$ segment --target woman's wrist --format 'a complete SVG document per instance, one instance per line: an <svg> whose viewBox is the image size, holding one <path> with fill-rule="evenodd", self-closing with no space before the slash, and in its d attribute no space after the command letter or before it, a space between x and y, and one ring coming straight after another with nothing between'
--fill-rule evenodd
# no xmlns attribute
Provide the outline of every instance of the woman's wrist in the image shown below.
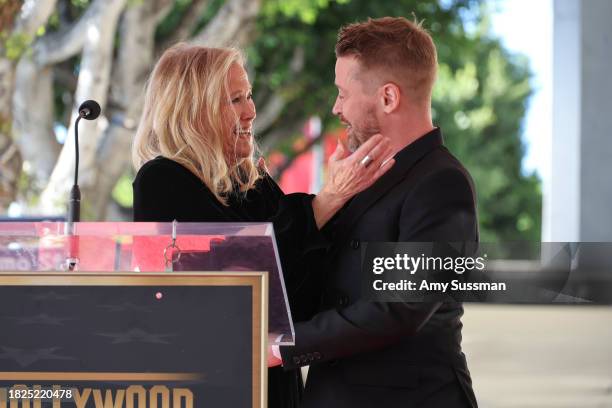
<svg viewBox="0 0 612 408"><path fill-rule="evenodd" d="M347 198L342 196L342 195L331 192L324 188L313 198L312 205L316 223L318 228L321 229L347 201Z"/></svg>
<svg viewBox="0 0 612 408"><path fill-rule="evenodd" d="M326 203L330 208L335 210L334 213L339 209L347 202L348 198L337 192L329 191L324 185L322 190L316 195L320 197L320 200Z"/></svg>

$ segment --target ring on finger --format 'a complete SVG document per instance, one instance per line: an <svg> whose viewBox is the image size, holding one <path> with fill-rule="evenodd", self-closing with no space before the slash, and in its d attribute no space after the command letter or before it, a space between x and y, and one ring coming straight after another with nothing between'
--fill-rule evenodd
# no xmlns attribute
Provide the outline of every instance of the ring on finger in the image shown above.
<svg viewBox="0 0 612 408"><path fill-rule="evenodd" d="M366 155L360 162L360 164L366 167L374 160L368 155Z"/></svg>

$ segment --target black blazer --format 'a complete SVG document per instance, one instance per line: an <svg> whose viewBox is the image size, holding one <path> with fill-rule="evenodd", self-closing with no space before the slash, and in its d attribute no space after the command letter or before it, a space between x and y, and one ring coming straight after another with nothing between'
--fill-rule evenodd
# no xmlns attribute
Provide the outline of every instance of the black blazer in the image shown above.
<svg viewBox="0 0 612 408"><path fill-rule="evenodd" d="M298 318L312 314L313 298L317 293L304 290L295 293L296 279L305 274L302 270L307 267L302 258L308 253L324 245L326 240L317 227L312 210L312 196L307 194L293 194L285 195L274 181L266 174L258 180L254 188L245 193L233 193L228 195L228 206L222 205L199 178L177 162L163 157L158 157L144 164L139 170L133 183L134 201L134 221L170 222L174 220L181 222L256 222L269 221L273 223L282 265L285 282L293 317ZM268 397L269 407L288 408L297 406L302 393L302 380L298 370L286 372L276 366L268 371Z"/></svg>
<svg viewBox="0 0 612 408"><path fill-rule="evenodd" d="M462 305L458 303L377 303L360 300L362 284L360 257L361 241L380 242L478 241L478 233L474 187L468 172L444 147L440 130L436 128L396 154L396 165L370 188L354 197L327 228L333 243L327 254L327 268L311 278L325 289L318 312L311 319L295 324L296 346L281 348L285 368L311 364L302 407L332 407L477 407L466 362L461 349Z"/></svg>

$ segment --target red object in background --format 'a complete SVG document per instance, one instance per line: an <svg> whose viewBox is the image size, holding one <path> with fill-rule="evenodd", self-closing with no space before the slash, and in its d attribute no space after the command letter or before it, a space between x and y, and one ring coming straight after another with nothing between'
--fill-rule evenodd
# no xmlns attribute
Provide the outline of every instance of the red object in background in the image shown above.
<svg viewBox="0 0 612 408"><path fill-rule="evenodd" d="M280 179L280 187L286 194L297 192L309 192L312 181L312 156L312 152L308 151L297 157L287 169L283 173Z"/></svg>
<svg viewBox="0 0 612 408"><path fill-rule="evenodd" d="M325 134L323 142L325 157L325 163L326 163L335 150L338 142L338 140L342 140L346 146L347 140L347 133L345 128L341 128L339 129Z"/></svg>
<svg viewBox="0 0 612 408"><path fill-rule="evenodd" d="M314 156L310 150L299 155L287 169L282 173L279 183L281 188L285 193L304 192L310 192L310 186L312 185L313 171L314 166L313 162ZM346 131L343 127L335 131L327 133L323 136L324 168L328 160L331 155L335 150L338 139L346 140Z"/></svg>

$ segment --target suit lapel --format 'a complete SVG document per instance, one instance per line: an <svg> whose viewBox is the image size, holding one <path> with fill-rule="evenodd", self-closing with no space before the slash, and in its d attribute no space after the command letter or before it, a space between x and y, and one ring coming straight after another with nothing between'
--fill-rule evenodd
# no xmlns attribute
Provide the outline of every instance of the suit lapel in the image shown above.
<svg viewBox="0 0 612 408"><path fill-rule="evenodd" d="M375 183L371 187L356 195L351 201L348 206L341 211L334 226L334 242L341 242L346 238L361 215L367 211L372 205L386 194L391 188L404 179L404 177L421 158L437 147L442 145L442 136L439 127L435 129L423 136L404 148L394 156L396 162L392 168Z"/></svg>

